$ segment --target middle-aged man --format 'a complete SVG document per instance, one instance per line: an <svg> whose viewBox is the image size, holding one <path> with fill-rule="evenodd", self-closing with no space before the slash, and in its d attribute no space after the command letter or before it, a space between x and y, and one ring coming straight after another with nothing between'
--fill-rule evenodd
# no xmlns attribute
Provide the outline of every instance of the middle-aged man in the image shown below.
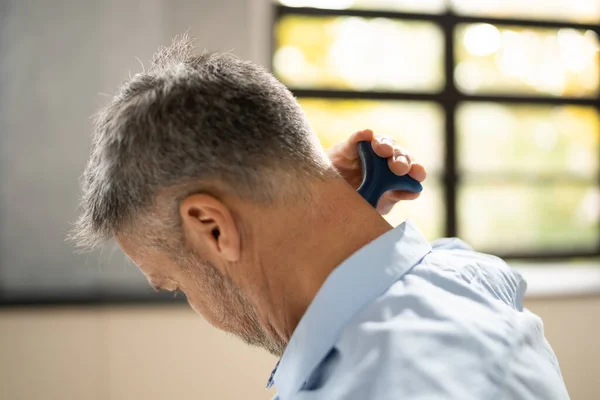
<svg viewBox="0 0 600 400"><path fill-rule="evenodd" d="M389 160L389 166L396 174L409 174L422 182L426 171L389 140L373 138L372 131L361 131L325 154L300 107L288 90L264 69L226 54L194 54L190 42L184 38L159 52L148 69L130 79L97 118L90 159L83 178L82 212L73 235L80 246L94 248L113 236L155 288L184 292L191 306L211 324L281 357L267 385L276 384L280 400L339 399L568 399L555 355L544 337L541 320L521 306L526 285L521 276L496 257L478 253L456 238L428 243L413 223L405 222L393 229L381 215L398 199L415 197L405 192L388 195L374 210L355 190L361 178L356 142L371 139L376 152Z"/></svg>

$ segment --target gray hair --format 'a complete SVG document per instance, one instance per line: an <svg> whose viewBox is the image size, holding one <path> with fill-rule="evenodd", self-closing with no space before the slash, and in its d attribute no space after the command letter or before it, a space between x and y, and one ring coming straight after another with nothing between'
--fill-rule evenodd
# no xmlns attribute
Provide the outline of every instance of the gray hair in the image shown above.
<svg viewBox="0 0 600 400"><path fill-rule="evenodd" d="M218 193L219 185L248 200L263 204L272 202L312 178L323 179L337 177L298 103L287 88L263 68L226 53L209 53L195 54L191 41L185 36L155 54L150 67L122 85L112 100L97 116L93 133L91 155L82 178L81 212L70 237L80 248L91 249L128 229L155 206L158 193L177 189L172 200L197 192ZM171 218L178 219L175 205L169 211ZM278 186L279 178L286 181Z"/></svg>

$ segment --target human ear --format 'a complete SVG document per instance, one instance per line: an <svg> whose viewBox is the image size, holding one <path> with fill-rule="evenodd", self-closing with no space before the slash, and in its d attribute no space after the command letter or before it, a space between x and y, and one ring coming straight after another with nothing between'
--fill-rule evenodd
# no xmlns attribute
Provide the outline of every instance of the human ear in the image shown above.
<svg viewBox="0 0 600 400"><path fill-rule="evenodd" d="M212 196L207 194L193 194L184 199L180 204L179 211L183 226L186 238L193 246L212 253L213 257L220 257L226 261L233 262L238 261L240 257L240 234L231 211L224 203Z"/></svg>

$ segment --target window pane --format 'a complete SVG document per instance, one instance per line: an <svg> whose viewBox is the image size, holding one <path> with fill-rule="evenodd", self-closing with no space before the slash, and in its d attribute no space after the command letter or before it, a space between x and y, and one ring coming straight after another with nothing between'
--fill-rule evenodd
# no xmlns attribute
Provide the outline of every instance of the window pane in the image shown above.
<svg viewBox="0 0 600 400"><path fill-rule="evenodd" d="M317 134L323 146L327 148L345 139L351 134L358 130L367 128L372 129L375 133L392 137L401 145L409 150L413 156L421 162L432 173L440 171L443 161L443 133L444 119L443 110L437 104L424 102L353 100L332 100L308 98L301 98L299 101Z"/></svg>
<svg viewBox="0 0 600 400"><path fill-rule="evenodd" d="M443 40L441 30L433 23L394 20L382 18L331 17L298 16L290 15L281 18L276 25L276 49L273 62L274 71L280 80L290 86L300 88L322 88L368 90L396 90L429 91L439 90L444 85L442 58L443 60Z"/></svg>
<svg viewBox="0 0 600 400"><path fill-rule="evenodd" d="M280 4L292 7L310 7L328 9L361 9L384 10L411 12L434 13L439 13L446 10L445 0L280 0Z"/></svg>
<svg viewBox="0 0 600 400"><path fill-rule="evenodd" d="M591 178L596 177L599 169L600 139L600 115L594 107L561 106L507 105L491 103L464 103L458 109L457 117L459 162L461 170L471 173L507 173L512 175L561 173Z"/></svg>
<svg viewBox="0 0 600 400"><path fill-rule="evenodd" d="M598 36L592 31L582 31L570 29L542 29L501 26L497 27L489 24L461 24L456 29L456 54L455 81L460 90L466 93L504 93L535 94L557 96L594 96L598 94L600 71L598 54L600 47Z"/></svg>
<svg viewBox="0 0 600 400"><path fill-rule="evenodd" d="M545 20L563 20L584 23L591 23L600 22L600 0L502 0L484 1L462 0L450 0L451 7L458 13L479 16L511 18L515 17Z"/></svg>
<svg viewBox="0 0 600 400"><path fill-rule="evenodd" d="M546 251L595 249L599 243L600 201L600 191L597 186L555 185L542 186L508 185L491 186L487 185L465 184L459 191L458 202L459 210L460 236L479 250L511 252L522 251Z"/></svg>
<svg viewBox="0 0 600 400"><path fill-rule="evenodd" d="M424 183L424 189L420 197L414 201L403 201L397 204L384 218L395 227L407 219L409 219L416 223L419 228L430 242L443 236L444 232L444 222L443 193L442 188L437 180L429 178Z"/></svg>

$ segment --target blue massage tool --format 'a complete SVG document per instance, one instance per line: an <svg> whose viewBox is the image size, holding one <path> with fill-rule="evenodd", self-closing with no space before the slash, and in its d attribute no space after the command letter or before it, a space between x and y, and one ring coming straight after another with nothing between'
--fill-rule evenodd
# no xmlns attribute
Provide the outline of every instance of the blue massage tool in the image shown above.
<svg viewBox="0 0 600 400"><path fill-rule="evenodd" d="M418 181L407 175L401 176L395 175L389 168L387 159L382 158L375 154L370 142L364 141L358 142L358 150L361 162L362 170L362 182L357 192L375 208L381 196L386 192L392 190L397 190L413 192L417 193L422 191L423 187Z"/></svg>

